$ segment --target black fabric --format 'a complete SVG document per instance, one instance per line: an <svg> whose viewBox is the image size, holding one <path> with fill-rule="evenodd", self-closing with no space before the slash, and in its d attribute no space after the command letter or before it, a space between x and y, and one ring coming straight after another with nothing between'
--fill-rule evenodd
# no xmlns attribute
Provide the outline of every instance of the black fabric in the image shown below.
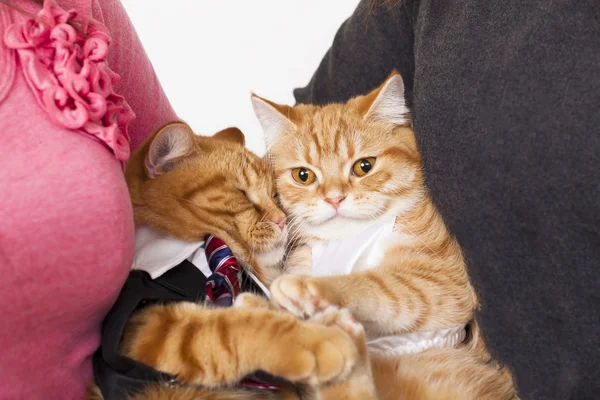
<svg viewBox="0 0 600 400"><path fill-rule="evenodd" d="M600 390L600 294L600 161L600 5L597 0L490 1L486 0L400 1L396 5L379 7L368 17L366 0L341 27L332 46L307 87L295 91L297 102L323 104L372 91L395 67L403 74L423 162L427 185L440 212L465 251L470 273L484 305L480 317L488 343L495 354L515 371L519 389L523 399L596 399Z"/></svg>
<svg viewBox="0 0 600 400"><path fill-rule="evenodd" d="M93 362L95 379L105 400L124 400L133 393L140 390L148 384L172 381L177 377L159 372L146 365L119 354L119 344L127 321L134 311L145 305L158 302L188 301L197 302L204 301L205 295L206 277L190 261L186 260L154 281L147 272L137 270L131 271L125 283L115 304L103 322L101 346L95 353Z"/></svg>
<svg viewBox="0 0 600 400"><path fill-rule="evenodd" d="M125 400L130 395L143 389L146 385L160 383L179 384L176 376L160 372L146 365L119 354L119 344L127 321L134 312L150 304L183 301L188 301L198 303L204 302L206 295L206 284L207 280L203 273L186 259L181 264L171 269L161 276L153 280L147 272L137 270L131 271L124 285L116 302L103 322L101 346L94 355L93 364L95 380L100 389L105 400ZM282 385L290 385L287 381L268 375L260 370L252 376L262 381ZM252 280L244 275L242 282L242 292L260 293L260 290Z"/></svg>

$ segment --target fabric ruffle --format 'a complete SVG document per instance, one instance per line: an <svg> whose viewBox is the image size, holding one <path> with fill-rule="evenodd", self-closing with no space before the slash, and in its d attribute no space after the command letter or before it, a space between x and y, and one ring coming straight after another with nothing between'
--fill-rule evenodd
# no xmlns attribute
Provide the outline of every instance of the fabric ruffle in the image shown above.
<svg viewBox="0 0 600 400"><path fill-rule="evenodd" d="M15 77L16 65L15 52L5 47L4 41L0 41L0 105L7 96L12 86ZM0 3L0 32L3 32L11 24L9 7Z"/></svg>
<svg viewBox="0 0 600 400"><path fill-rule="evenodd" d="M101 25L92 22L87 25L85 32L81 32L68 22L73 22L76 15L75 11L65 11L53 0L46 0L42 9L35 18L30 18L20 23L11 24L5 32L4 41L6 46L15 50L18 55L26 80L33 91L39 104L43 107L54 122L66 128L79 131L88 135L106 145L123 164L130 156L129 138L127 128L135 115L123 97L113 92L113 87L120 78L108 66L106 59L110 38Z"/></svg>

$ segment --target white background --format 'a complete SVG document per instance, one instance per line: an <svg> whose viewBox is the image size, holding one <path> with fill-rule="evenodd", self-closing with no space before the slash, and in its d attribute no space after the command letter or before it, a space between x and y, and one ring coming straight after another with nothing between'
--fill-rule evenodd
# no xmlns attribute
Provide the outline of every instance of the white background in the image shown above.
<svg viewBox="0 0 600 400"><path fill-rule="evenodd" d="M171 103L179 117L189 123L196 132L207 135L229 126L237 126L245 133L248 147L261 155L264 151L262 132L252 110L250 96L252 91L271 100L288 104L294 104L292 89L306 85L333 41L334 35L344 20L352 14L359 0L161 0L122 0Z"/></svg>

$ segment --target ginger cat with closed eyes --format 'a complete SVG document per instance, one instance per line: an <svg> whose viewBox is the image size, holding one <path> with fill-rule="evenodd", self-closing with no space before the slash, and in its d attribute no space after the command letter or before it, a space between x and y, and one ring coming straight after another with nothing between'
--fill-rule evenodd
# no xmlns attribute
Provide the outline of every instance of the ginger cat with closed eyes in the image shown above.
<svg viewBox="0 0 600 400"><path fill-rule="evenodd" d="M493 360L486 350L475 320L478 300L470 281L461 251L433 204L424 185L421 162L404 97L404 86L401 76L394 72L381 86L365 96L358 96L344 104L284 106L253 95L253 106L265 133L268 158L271 162L280 203L288 216L292 249L286 260L284 275L275 280L271 287L271 299L275 305L301 318L310 318L331 306L346 308L365 327L379 400L415 399L512 399L517 397L510 372Z"/></svg>

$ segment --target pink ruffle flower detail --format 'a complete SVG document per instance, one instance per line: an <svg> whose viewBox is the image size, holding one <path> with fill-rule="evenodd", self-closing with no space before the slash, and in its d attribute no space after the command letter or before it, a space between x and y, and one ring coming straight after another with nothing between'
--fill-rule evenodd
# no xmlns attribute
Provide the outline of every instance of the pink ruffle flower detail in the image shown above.
<svg viewBox="0 0 600 400"><path fill-rule="evenodd" d="M110 37L91 22L85 32L80 32L67 22L75 19L75 12L62 10L54 0L46 0L36 19L31 18L22 23L13 24L5 31L4 40L6 45L17 52L26 79L40 105L45 109L52 120L61 126L87 134L108 147L123 164L128 160L130 153L129 138L127 132L128 125L136 117L123 97L113 93L113 86L120 79L118 75L109 69L106 60Z"/></svg>

